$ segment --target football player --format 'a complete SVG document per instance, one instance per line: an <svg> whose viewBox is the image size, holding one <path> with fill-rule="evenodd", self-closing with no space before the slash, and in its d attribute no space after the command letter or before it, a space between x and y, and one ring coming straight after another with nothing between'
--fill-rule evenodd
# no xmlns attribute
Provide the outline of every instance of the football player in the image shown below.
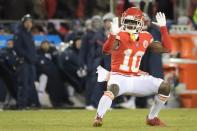
<svg viewBox="0 0 197 131"><path fill-rule="evenodd" d="M98 81L108 81L107 88L100 100L95 118L93 124L94 127L102 126L103 122L102 120L107 110L111 107L112 101L114 98L123 94L129 94L139 96L146 96L150 95L155 94L154 104L152 106L149 113L146 118L146 124L152 126L166 126L158 117L158 113L166 102L169 97L170 91L170 86L167 82L162 79L154 77L145 73L141 73L139 69L141 59L147 48L150 48L152 51L160 53L166 53L171 51L171 41L167 30L165 14L160 12L156 14L156 22L152 23L160 27L160 31L162 36L162 42L154 41L152 35L146 31L142 31L144 26L144 17L143 13L140 9L135 7L131 7L124 11L121 18L121 23L120 29L118 23L118 18L113 19L112 25L112 29L110 34L103 46L103 52L106 54L111 54L111 69L110 73L106 70L99 66L97 69L98 77Z"/></svg>

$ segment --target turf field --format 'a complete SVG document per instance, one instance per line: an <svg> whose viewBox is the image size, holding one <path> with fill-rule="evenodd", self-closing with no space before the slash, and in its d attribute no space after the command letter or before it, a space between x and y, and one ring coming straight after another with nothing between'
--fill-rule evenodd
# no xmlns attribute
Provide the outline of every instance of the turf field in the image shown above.
<svg viewBox="0 0 197 131"><path fill-rule="evenodd" d="M96 128L92 127L92 123L94 115L95 115L95 111L77 110L47 110L25 111L4 111L0 112L0 131L197 131L197 109L166 109L162 111L160 116L164 122L165 121L168 126L163 128L161 127L150 127L145 125L145 117L149 110L142 109L132 110L115 109L108 112L105 118L103 127L98 127Z"/></svg>

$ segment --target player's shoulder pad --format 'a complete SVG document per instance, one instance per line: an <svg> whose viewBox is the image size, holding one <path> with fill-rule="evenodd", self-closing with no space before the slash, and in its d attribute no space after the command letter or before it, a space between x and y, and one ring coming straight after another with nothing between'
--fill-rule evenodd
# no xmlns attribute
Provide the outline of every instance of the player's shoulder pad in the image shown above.
<svg viewBox="0 0 197 131"><path fill-rule="evenodd" d="M142 34L140 35L150 38L152 38L152 34L146 31L143 31L139 33Z"/></svg>
<svg viewBox="0 0 197 131"><path fill-rule="evenodd" d="M152 43L153 42L153 38L152 34L146 31L142 31L141 33L140 31L141 36L144 36L147 40L148 38L149 43Z"/></svg>

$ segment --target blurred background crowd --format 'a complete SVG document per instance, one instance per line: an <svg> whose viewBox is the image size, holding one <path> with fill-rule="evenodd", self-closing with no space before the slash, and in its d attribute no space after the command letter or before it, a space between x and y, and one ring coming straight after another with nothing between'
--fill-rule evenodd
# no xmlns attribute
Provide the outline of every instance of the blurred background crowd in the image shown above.
<svg viewBox="0 0 197 131"><path fill-rule="evenodd" d="M153 26L150 21L154 21L155 14L160 11L166 14L168 27L171 32L182 31L195 31L197 28L197 0L106 0L0 0L0 36L13 35L10 39L6 39L6 47L0 48L0 102L1 108L10 109L22 109L46 107L61 108L85 108L93 111L97 106L99 100L106 88L106 83L97 83L96 66L101 65L108 70L110 70L110 56L102 55L102 46L110 31L110 23L115 16L121 17L121 13L129 7L136 6L142 9L145 13L145 18L146 26L144 30L148 30L153 36L155 40L160 40L161 38L158 28ZM162 55L152 53L148 50L142 61L141 69L156 77L164 78L162 59ZM121 96L114 101L113 107L135 108L138 107L148 107L151 102L152 96L143 98L135 98L131 96ZM42 36L49 35L57 35L61 41L58 45L47 39L37 43L33 41L32 35L38 35ZM171 79L172 87L178 84L178 78L174 77ZM176 57L181 54L176 53ZM30 14L30 16L25 14Z"/></svg>

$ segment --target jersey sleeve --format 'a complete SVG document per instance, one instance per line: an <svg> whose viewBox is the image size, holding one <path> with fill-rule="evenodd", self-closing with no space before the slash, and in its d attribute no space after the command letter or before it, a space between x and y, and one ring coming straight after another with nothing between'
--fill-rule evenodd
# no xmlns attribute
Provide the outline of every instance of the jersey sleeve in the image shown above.
<svg viewBox="0 0 197 131"><path fill-rule="evenodd" d="M161 39L163 47L169 51L171 51L172 47L172 42L167 30L167 28L168 27L164 26L160 28L161 35L162 37L162 41Z"/></svg>
<svg viewBox="0 0 197 131"><path fill-rule="evenodd" d="M119 36L117 35L113 35L110 33L108 38L105 42L103 46L103 49L102 49L105 54L110 54L112 50L116 39L119 39Z"/></svg>

